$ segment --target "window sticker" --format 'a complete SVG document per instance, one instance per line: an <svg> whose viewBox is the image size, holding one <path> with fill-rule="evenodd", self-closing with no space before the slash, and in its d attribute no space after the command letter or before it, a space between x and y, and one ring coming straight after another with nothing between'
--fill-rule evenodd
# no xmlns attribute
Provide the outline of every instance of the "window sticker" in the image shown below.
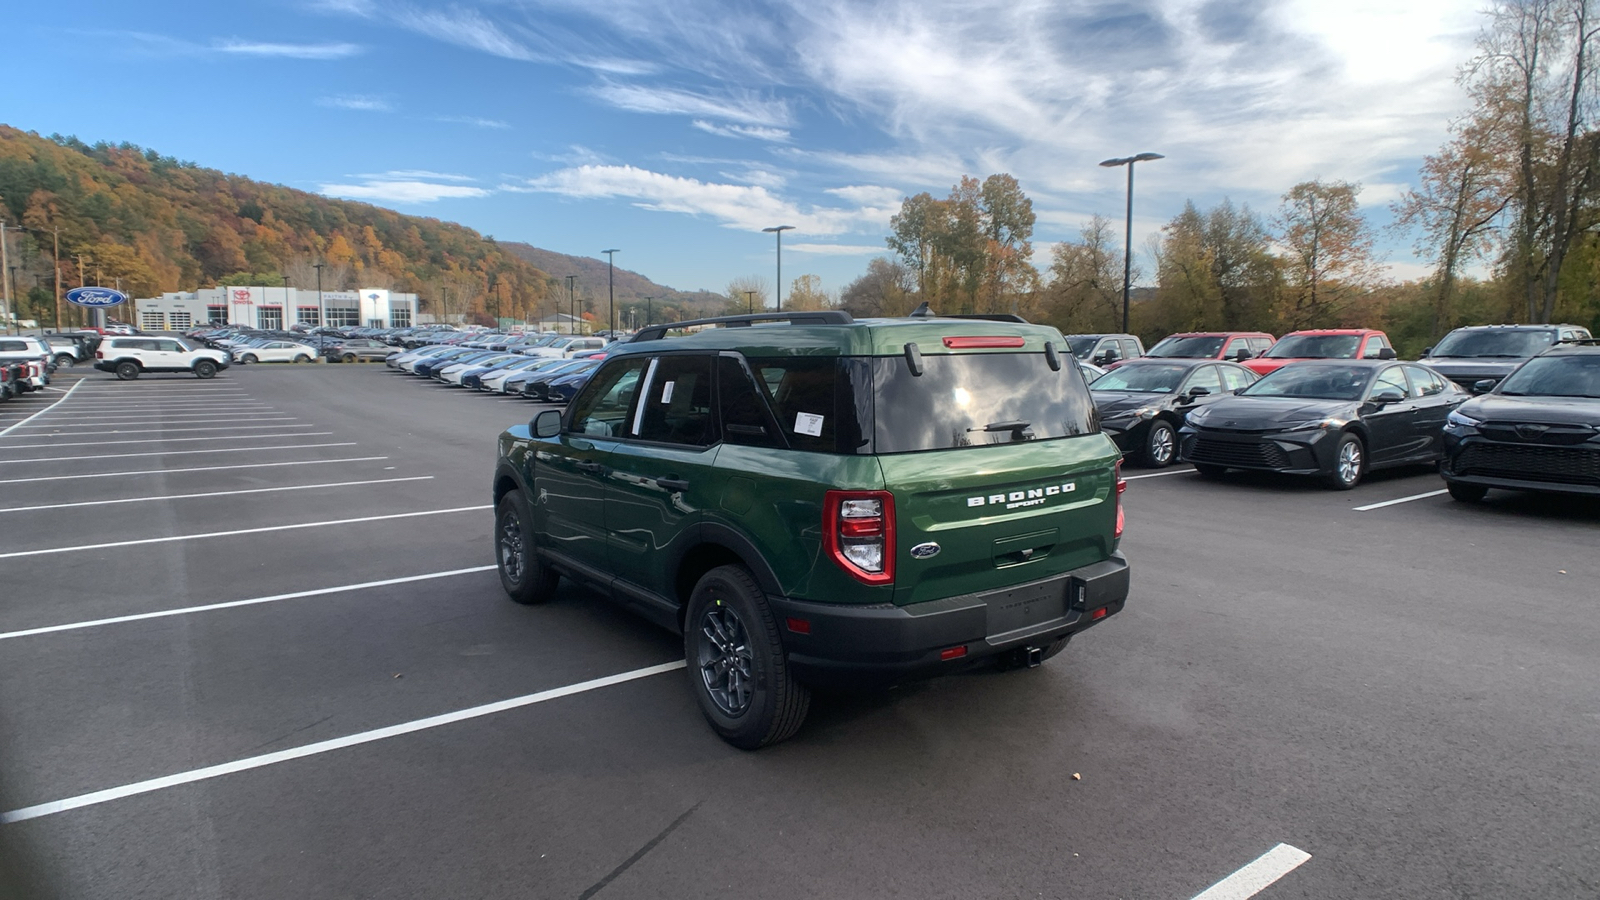
<svg viewBox="0 0 1600 900"><path fill-rule="evenodd" d="M664 404L670 403L673 395L675 385L675 381L669 381L664 384L660 402Z"/></svg>
<svg viewBox="0 0 1600 900"><path fill-rule="evenodd" d="M824 420L824 416L801 412L797 414L794 429L795 433L813 436L821 436Z"/></svg>

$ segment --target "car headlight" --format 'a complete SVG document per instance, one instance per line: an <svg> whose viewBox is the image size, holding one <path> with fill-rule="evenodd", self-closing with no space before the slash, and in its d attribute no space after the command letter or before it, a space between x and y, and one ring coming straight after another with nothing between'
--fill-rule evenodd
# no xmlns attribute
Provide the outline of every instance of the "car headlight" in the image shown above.
<svg viewBox="0 0 1600 900"><path fill-rule="evenodd" d="M1483 424L1483 420L1480 420L1463 413L1459 410L1453 410L1448 415L1446 421L1449 426L1474 428Z"/></svg>
<svg viewBox="0 0 1600 900"><path fill-rule="evenodd" d="M1322 418L1287 424L1281 427L1280 431L1299 431L1323 428L1338 428L1346 424L1345 420L1334 417L1326 417Z"/></svg>

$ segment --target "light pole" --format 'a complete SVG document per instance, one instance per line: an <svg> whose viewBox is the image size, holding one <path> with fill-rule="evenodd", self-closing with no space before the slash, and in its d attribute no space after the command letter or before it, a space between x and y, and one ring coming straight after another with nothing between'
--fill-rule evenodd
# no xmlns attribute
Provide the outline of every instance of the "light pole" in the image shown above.
<svg viewBox="0 0 1600 900"><path fill-rule="evenodd" d="M610 330L611 332L610 339L616 339L616 321L614 299L614 253L620 252L620 249L608 249L603 251L608 257L608 290Z"/></svg>
<svg viewBox="0 0 1600 900"><path fill-rule="evenodd" d="M313 265L317 273L317 286L319 318L319 327L325 328L329 327L326 314L323 295L322 278L322 273L325 263L319 263Z"/></svg>
<svg viewBox="0 0 1600 900"><path fill-rule="evenodd" d="M578 276L572 275L565 276L568 283L569 289L569 334L576 334L577 325L577 321L575 299L575 281Z"/></svg>
<svg viewBox="0 0 1600 900"><path fill-rule="evenodd" d="M652 323L652 312L653 310L652 305L653 297L649 296L645 297L647 304L647 317L646 328Z"/></svg>
<svg viewBox="0 0 1600 900"><path fill-rule="evenodd" d="M781 312L782 292L781 267L781 233L786 230L793 230L795 226L781 225L762 229L763 233L774 233L776 238L776 249L777 263L776 273L777 277L776 294L776 310Z"/></svg>
<svg viewBox="0 0 1600 900"><path fill-rule="evenodd" d="M753 315L753 298L756 293L755 291L745 291L747 298L747 312Z"/></svg>
<svg viewBox="0 0 1600 900"><path fill-rule="evenodd" d="M1128 177L1127 181L1124 272L1122 330L1126 334L1129 329L1129 315L1131 268L1131 221L1135 163L1143 161L1150 161L1165 158L1161 153L1145 152L1131 157L1107 159L1098 164L1104 167L1127 166Z"/></svg>

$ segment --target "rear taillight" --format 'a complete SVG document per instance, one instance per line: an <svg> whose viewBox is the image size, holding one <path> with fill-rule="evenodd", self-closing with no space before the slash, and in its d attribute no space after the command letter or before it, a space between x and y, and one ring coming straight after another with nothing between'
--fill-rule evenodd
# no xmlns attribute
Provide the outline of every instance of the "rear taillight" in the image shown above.
<svg viewBox="0 0 1600 900"><path fill-rule="evenodd" d="M104 351L97 350L95 355L97 359L104 359Z"/></svg>
<svg viewBox="0 0 1600 900"><path fill-rule="evenodd" d="M894 498L889 491L846 491L830 490L825 493L823 522L825 547L830 557L856 579L868 584L887 584L893 582L895 537Z"/></svg>
<svg viewBox="0 0 1600 900"><path fill-rule="evenodd" d="M1125 519L1122 501L1122 496L1126 489L1126 481L1120 476L1121 459L1115 463L1114 472L1116 499L1116 520L1114 538L1120 538L1124 532Z"/></svg>

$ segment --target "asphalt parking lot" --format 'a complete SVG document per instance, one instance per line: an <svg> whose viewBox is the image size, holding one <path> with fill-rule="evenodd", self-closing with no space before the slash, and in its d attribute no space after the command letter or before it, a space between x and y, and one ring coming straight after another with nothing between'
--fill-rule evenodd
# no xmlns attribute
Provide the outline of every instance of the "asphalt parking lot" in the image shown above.
<svg viewBox="0 0 1600 900"><path fill-rule="evenodd" d="M1129 469L1127 552L1135 579L1127 608L1038 670L973 672L874 694L820 696L795 739L753 754L729 748L706 727L684 685L679 640L567 583L551 605L524 608L507 601L491 566L489 493L495 434L538 408L397 375L378 365L231 368L212 381L172 375L122 382L83 368L0 409L0 896L93 898L1084 897L1217 898L1446 897L1600 897L1600 502L1495 494L1478 507L1452 502L1431 470L1377 473L1351 493L1286 478Z"/></svg>

